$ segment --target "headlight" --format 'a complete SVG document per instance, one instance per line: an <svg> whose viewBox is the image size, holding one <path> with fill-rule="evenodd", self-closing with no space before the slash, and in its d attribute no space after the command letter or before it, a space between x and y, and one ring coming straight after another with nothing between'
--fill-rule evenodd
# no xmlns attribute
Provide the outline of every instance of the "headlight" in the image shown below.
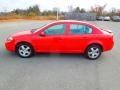
<svg viewBox="0 0 120 90"><path fill-rule="evenodd" d="M8 37L7 40L8 41L12 41L14 39L12 37Z"/></svg>

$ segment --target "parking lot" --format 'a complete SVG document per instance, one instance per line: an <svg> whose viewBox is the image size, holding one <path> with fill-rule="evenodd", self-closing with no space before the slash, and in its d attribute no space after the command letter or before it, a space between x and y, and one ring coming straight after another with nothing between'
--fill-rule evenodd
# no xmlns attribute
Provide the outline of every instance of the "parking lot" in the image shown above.
<svg viewBox="0 0 120 90"><path fill-rule="evenodd" d="M107 52L103 53L101 57L98 60L94 61L89 60L85 58L81 55L75 54L38 54L35 56L31 58L25 59L18 57L16 54L5 51L4 42L7 37L13 33L25 30L27 30L39 27L47 23L52 22L50 21L21 21L19 22L6 22L0 23L0 90L120 90L120 38L120 22L104 21L92 21L88 22L103 28L107 28L113 31L114 33L114 37L115 45L112 51Z"/></svg>

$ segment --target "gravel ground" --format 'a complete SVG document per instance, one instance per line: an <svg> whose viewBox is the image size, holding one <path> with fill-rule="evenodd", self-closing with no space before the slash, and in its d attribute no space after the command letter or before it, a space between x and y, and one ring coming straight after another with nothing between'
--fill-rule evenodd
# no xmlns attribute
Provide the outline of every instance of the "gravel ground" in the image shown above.
<svg viewBox="0 0 120 90"><path fill-rule="evenodd" d="M0 90L120 90L120 61L119 57L120 53L120 24L119 22L107 22L97 21L89 22L103 28L107 28L113 30L114 34L115 45L112 51L107 52L103 53L101 57L97 60L95 61L91 61L85 58L81 55L72 54L61 54L63 55L57 54L39 54L34 57L28 59L24 59L17 56L16 54L7 52L5 49L4 44L5 39L11 34L17 32L34 28L39 27L47 23L52 22L50 21L22 21L18 22L8 22L0 23L0 75Z"/></svg>

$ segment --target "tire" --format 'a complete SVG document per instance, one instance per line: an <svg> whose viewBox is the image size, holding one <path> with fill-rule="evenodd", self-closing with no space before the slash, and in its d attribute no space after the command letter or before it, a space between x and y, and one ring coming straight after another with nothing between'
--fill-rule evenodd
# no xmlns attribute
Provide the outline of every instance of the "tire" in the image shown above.
<svg viewBox="0 0 120 90"><path fill-rule="evenodd" d="M102 48L98 45L90 45L86 50L85 55L88 59L92 60L96 60L97 59L101 56L102 50Z"/></svg>
<svg viewBox="0 0 120 90"><path fill-rule="evenodd" d="M34 55L34 51L32 46L30 44L26 43L21 43L16 46L16 51L17 55L23 58L28 58L33 56Z"/></svg>

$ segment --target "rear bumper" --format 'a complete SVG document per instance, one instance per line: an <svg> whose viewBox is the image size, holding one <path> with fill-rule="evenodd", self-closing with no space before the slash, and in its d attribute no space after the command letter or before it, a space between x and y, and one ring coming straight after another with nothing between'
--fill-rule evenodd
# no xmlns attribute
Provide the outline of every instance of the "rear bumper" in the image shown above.
<svg viewBox="0 0 120 90"><path fill-rule="evenodd" d="M106 47L105 49L104 47L104 51L109 51L113 49L114 45L114 41L112 41L112 42L107 44Z"/></svg>

